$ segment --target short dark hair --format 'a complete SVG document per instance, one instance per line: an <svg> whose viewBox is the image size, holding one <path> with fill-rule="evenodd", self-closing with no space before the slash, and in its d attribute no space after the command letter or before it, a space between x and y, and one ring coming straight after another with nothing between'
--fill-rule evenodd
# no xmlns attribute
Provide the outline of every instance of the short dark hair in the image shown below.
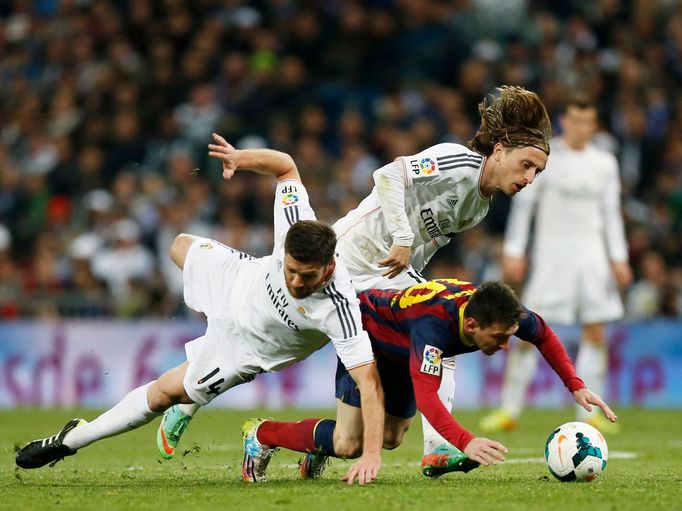
<svg viewBox="0 0 682 511"><path fill-rule="evenodd" d="M464 316L474 318L482 329L495 324L501 324L510 326L521 321L526 315L525 310L515 293L508 285L498 281L488 281L479 286L471 296L464 312Z"/></svg>
<svg viewBox="0 0 682 511"><path fill-rule="evenodd" d="M544 106L537 94L518 86L502 86L497 88L498 97L485 98L479 103L478 108L481 121L479 129L473 138L468 143L468 148L485 156L490 156L496 144L500 143L506 148L511 148L525 146L533 146L549 154L549 141L552 132L550 119Z"/></svg>
<svg viewBox="0 0 682 511"><path fill-rule="evenodd" d="M574 92L569 95L567 100L565 101L563 111L567 112L570 107L574 107L582 110L596 108L596 104L586 94L579 92Z"/></svg>
<svg viewBox="0 0 682 511"><path fill-rule="evenodd" d="M309 220L303 220L295 223L291 226L287 233L284 244L285 252L295 259L300 262L309 264L313 263L322 265L330 263L334 256L337 240L335 231L328 225L322 222Z"/></svg>

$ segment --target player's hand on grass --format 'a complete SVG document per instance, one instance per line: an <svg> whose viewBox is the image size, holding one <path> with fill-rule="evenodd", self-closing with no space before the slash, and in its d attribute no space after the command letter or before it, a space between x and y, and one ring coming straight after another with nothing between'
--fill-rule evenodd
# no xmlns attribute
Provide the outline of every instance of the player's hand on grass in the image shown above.
<svg viewBox="0 0 682 511"><path fill-rule="evenodd" d="M349 469L346 475L342 477L342 481L353 484L355 480L361 485L375 481L381 465L381 458L379 455L369 456L362 455Z"/></svg>
<svg viewBox="0 0 682 511"><path fill-rule="evenodd" d="M610 422L617 422L617 417L607 404L604 402L600 396L592 392L588 388L584 387L573 392L574 400L588 412L592 411L592 405L598 406L603 412L605 416Z"/></svg>
<svg viewBox="0 0 682 511"><path fill-rule="evenodd" d="M508 449L503 445L495 441L481 437L477 437L472 440L463 451L467 456L470 459L484 465L492 465L505 460Z"/></svg>
<svg viewBox="0 0 682 511"><path fill-rule="evenodd" d="M238 167L238 151L221 136L215 133L212 136L214 143L208 145L209 151L209 156L219 159L222 163L223 171L222 175L225 180L230 180L234 173Z"/></svg>
<svg viewBox="0 0 682 511"><path fill-rule="evenodd" d="M409 264L411 253L411 247L393 244L386 258L378 261L378 265L382 267L388 267L388 270L383 273L382 276L388 276L389 278L393 278L402 272Z"/></svg>

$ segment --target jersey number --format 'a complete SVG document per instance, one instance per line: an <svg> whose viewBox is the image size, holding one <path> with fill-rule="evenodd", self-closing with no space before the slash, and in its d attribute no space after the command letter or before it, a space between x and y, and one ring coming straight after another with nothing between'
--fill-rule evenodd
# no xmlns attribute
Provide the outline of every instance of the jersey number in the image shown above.
<svg viewBox="0 0 682 511"><path fill-rule="evenodd" d="M447 289L443 282L455 285L467 285L471 283L455 279L440 279L437 281L430 281L417 284L409 288L400 296L399 307L403 309L428 300L432 298L437 294ZM475 289L470 289L447 295L442 296L446 299L454 299L459 296L473 293Z"/></svg>

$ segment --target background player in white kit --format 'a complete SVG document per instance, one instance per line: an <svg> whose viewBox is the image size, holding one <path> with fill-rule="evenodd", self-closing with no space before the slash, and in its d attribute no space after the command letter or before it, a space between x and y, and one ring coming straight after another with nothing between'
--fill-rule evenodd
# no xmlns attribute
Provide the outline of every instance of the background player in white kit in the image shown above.
<svg viewBox="0 0 682 511"><path fill-rule="evenodd" d="M519 283L523 281L527 269L526 248L533 216L535 221L531 268L524 292L524 302L550 323L582 324L582 336L575 368L594 392L603 395L606 377L608 348L605 338L604 323L623 317L623 308L617 288L629 286L632 278L620 208L620 181L615 156L589 143L597 127L597 110L587 99L576 96L567 102L561 121L563 134L551 142L552 154L548 162L549 171L542 181L527 192L514 198L505 236L503 268L508 282ZM510 352L502 393L501 408L481 421L482 430L489 432L514 428L524 404L527 389L536 372L537 358L530 345L522 342ZM607 432L615 432L619 427L579 408L577 412L578 420L586 421Z"/></svg>
<svg viewBox="0 0 682 511"><path fill-rule="evenodd" d="M331 340L339 357L352 374L369 405L369 412L361 414L364 425L364 446L362 458L349 469L345 479L351 484L356 477L361 484L374 480L380 467L384 424L383 395L369 338L362 328L358 302L347 270L335 257L336 235L330 227L316 220L294 162L274 174L270 158L281 160L283 154L272 151L237 151L221 137L214 135L215 144L209 145L209 155L222 160L224 179L230 179L236 169L250 169L274 175L279 179L275 194L275 244L272 256L257 259L208 239L182 234L177 237L170 250L172 259L183 271L185 301L192 309L207 314L207 334L186 344L187 361L162 375L156 380L133 390L119 403L90 423L74 418L56 435L28 443L17 455L16 462L22 468L36 468L57 461L98 440L131 430L149 422L174 404L203 405L233 386L253 380L261 372L279 370L305 358ZM243 467L243 479L254 482L261 481L272 452L254 443L255 430L243 429L246 452Z"/></svg>
<svg viewBox="0 0 682 511"><path fill-rule="evenodd" d="M545 167L549 151L551 124L545 108L536 94L520 87L498 87L498 97L479 103L480 128L467 147L451 143L438 144L414 155L401 157L374 172L375 187L359 206L334 224L338 237L337 251L349 270L358 293L370 289L403 289L425 281L420 272L439 248L445 246L456 233L473 228L486 216L492 196L498 190L511 197L530 184ZM454 471L464 455L452 446L422 417L424 437L424 456L421 470L426 475L433 475L432 464L436 459L441 466L444 454ZM439 397L448 410L452 409L455 388L453 359L445 359L442 368L443 373Z"/></svg>

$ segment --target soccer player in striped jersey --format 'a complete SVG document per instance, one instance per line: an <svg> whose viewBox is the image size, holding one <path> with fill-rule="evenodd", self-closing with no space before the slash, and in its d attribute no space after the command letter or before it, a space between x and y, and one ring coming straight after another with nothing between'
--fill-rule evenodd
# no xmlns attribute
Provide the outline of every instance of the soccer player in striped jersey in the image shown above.
<svg viewBox="0 0 682 511"><path fill-rule="evenodd" d="M503 267L506 279L518 285L524 280L528 266L526 251L533 218L535 218L531 269L524 291L524 300L553 324L582 324L582 334L576 364L588 384L599 393L604 392L608 363L608 348L605 332L605 323L621 318L624 312L618 290L631 284L632 277L620 205L620 184L618 164L614 155L590 143L598 124L598 111L585 96L575 95L566 102L560 121L563 129L562 135L551 141L553 153L548 163L549 173L536 187L513 199L505 237ZM481 428L488 432L513 429L523 409L527 390L536 373L537 357L531 346L521 343L510 352L502 392L501 408L481 420ZM577 419L591 424L606 433L617 433L619 425L606 422L598 415L588 414L578 407Z"/></svg>
<svg viewBox="0 0 682 511"><path fill-rule="evenodd" d="M358 301L347 270L335 256L336 235L329 225L317 222L294 162L273 150L237 151L220 136L214 134L214 143L209 146L209 155L222 161L224 178L229 180L237 169L250 169L278 177L274 205L275 244L272 256L256 259L212 240L184 234L177 236L170 250L172 259L183 271L185 303L193 309L206 315L208 324L205 335L186 344L187 361L162 375L157 380L132 390L122 401L90 423L75 418L56 435L28 443L17 455L16 462L21 468L36 468L57 461L98 440L131 430L149 422L174 405L175 412L182 414L183 405L193 411L232 387L252 380L260 373L280 370L306 357L331 341L339 358L362 390L367 406L359 420L364 426L363 457L349 469L346 478L350 484L357 479L361 485L374 480L380 468L384 418L383 395L368 334L362 328ZM264 481L267 464L274 451L262 448L252 440L255 428L243 430L246 453L242 472L246 482ZM172 455L174 448L162 427L159 431L163 452ZM188 419L174 421L178 428L187 428ZM271 159L289 161L285 166L272 165Z"/></svg>
<svg viewBox="0 0 682 511"><path fill-rule="evenodd" d="M545 167L549 153L548 141L551 135L551 124L545 108L536 94L520 87L503 86L498 89L499 96L490 101L484 100L479 104L480 128L467 147L451 143L438 144L414 155L401 157L374 172L375 187L359 206L333 225L338 237L338 253L350 271L357 293L369 289L404 289L424 280L420 272L439 248L445 246L456 233L472 228L486 216L492 196L499 191L511 197L530 184ZM428 460L431 454L449 455L455 468L463 455L446 442L423 417L425 475L428 471ZM445 360L443 366L442 388L439 393L445 407L451 409L454 393L454 360Z"/></svg>
<svg viewBox="0 0 682 511"><path fill-rule="evenodd" d="M459 470L466 472L478 466L494 464L505 459L507 448L496 441L474 436L456 421L439 399L438 392L443 374L443 358L478 351L490 356L500 350L508 350L510 337L514 335L533 344L559 376L578 404L588 410L598 406L610 421L615 422L618 418L601 398L587 389L575 370L560 340L542 318L522 305L510 287L500 282L491 281L478 286L452 279L442 279L417 284L405 290L369 290L360 294L363 323L370 336L385 394L386 419L385 423L384 448L393 449L400 445L416 411L420 411L446 440L463 451L467 458L460 461ZM352 458L362 453L361 394L345 368L339 363L336 376L337 420L307 419L295 422L261 421L255 433L258 442L271 448L282 447L307 453L300 470L305 478L320 477L328 457ZM445 456L430 462L429 475L436 476L452 470ZM310 423L314 424L311 435Z"/></svg>

